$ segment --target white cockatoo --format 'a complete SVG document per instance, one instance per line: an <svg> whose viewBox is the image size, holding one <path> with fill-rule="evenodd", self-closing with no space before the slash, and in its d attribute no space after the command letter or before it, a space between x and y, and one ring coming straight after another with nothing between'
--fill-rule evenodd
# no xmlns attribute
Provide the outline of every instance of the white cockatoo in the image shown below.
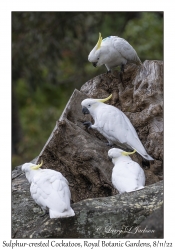
<svg viewBox="0 0 175 250"><path fill-rule="evenodd" d="M34 200L42 209L45 213L49 210L50 219L51 218L53 218L68 217L76 215L70 205L70 201L71 195L69 188L68 182L66 179L60 172L49 169L41 169L42 163L38 165L34 165L33 163L26 163L22 165L22 171L25 172L26 177L31 185L30 187L30 191L31 195Z"/></svg>
<svg viewBox="0 0 175 250"><path fill-rule="evenodd" d="M94 67L100 67L101 65L105 65L107 69L107 72L110 72L113 67L120 66L121 68L121 72L124 72L124 65L131 62L138 65L142 65L141 61L133 47L124 39L117 36L110 36L102 40L101 33L99 33L99 38L97 43L95 47L93 48L88 57L88 61L92 63Z"/></svg>
<svg viewBox="0 0 175 250"><path fill-rule="evenodd" d="M122 144L132 149L135 149L141 156L147 160L152 160L154 159L150 156L149 156L141 142L137 134L135 129L125 114L117 108L111 105L108 105L104 103L105 101L109 100L112 96L111 94L108 98L102 99L94 99L90 98L86 99L81 102L82 108L82 112L85 114L91 114L95 122L93 125L89 122L84 122L84 125L88 126L88 128L90 128L98 130L108 141L109 145L118 144L116 143Z"/></svg>
<svg viewBox="0 0 175 250"><path fill-rule="evenodd" d="M119 192L120 193L136 191L136 190L143 189L145 185L145 175L143 170L139 165L139 164L133 161L129 156L131 154L135 153L135 151L129 153L117 148L113 148L108 151L108 155L110 159L111 158L114 165L114 167L112 171L112 182L114 186Z"/></svg>

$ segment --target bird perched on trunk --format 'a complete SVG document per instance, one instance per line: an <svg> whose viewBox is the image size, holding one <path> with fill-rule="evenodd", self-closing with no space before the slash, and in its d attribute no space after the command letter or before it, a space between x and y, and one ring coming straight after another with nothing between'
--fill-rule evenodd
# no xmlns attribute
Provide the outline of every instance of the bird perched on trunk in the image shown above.
<svg viewBox="0 0 175 250"><path fill-rule="evenodd" d="M43 169L39 168L41 167L43 163L36 165L35 165L31 163L25 163L22 167L22 171L25 172L26 177L31 185L30 187L30 191L31 195L34 200L42 209L46 213L43 215L45 215L49 209L49 212L50 218L68 217L76 215L75 214L73 210L70 206L70 202L71 194L69 189L68 182L64 176L59 172L49 169Z"/></svg>
<svg viewBox="0 0 175 250"><path fill-rule="evenodd" d="M133 161L129 156L131 154L135 153L135 151L129 153L117 148L113 148L108 151L108 155L110 159L111 158L114 165L114 167L112 171L112 182L114 186L119 192L120 193L136 191L136 190L143 189L145 185L145 175L143 170L139 165L139 164Z"/></svg>
<svg viewBox="0 0 175 250"><path fill-rule="evenodd" d="M83 123L90 128L96 129L108 140L108 144L111 145L118 143L122 144L131 149L135 149L141 156L147 160L152 160L154 159L150 156L149 156L141 142L137 134L135 129L125 114L117 108L111 105L108 105L104 103L105 101L109 100L112 96L111 94L108 98L102 99L94 99L90 98L86 99L81 102L82 108L82 112L85 114L91 114L95 122L93 125L89 121Z"/></svg>
<svg viewBox="0 0 175 250"><path fill-rule="evenodd" d="M141 61L133 47L124 39L117 36L110 36L102 40L101 33L99 33L99 38L97 43L95 47L93 48L88 57L88 61L92 63L94 67L100 67L101 65L105 65L107 69L107 72L111 72L111 69L117 66L121 66L121 71L123 74L124 70L124 65L128 63L133 63L138 65L142 65Z"/></svg>

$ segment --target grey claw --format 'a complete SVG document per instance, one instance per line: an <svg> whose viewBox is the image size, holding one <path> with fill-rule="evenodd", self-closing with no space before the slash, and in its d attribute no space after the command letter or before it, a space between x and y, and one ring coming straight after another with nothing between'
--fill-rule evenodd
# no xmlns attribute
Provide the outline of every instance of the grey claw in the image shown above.
<svg viewBox="0 0 175 250"><path fill-rule="evenodd" d="M84 122L83 125L84 125L89 129L92 125L92 123L87 121L88 122Z"/></svg>

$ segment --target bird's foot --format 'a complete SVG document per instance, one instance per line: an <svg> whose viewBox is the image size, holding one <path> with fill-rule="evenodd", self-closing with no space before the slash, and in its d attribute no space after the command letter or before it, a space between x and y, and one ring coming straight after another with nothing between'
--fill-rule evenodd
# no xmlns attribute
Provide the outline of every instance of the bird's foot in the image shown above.
<svg viewBox="0 0 175 250"><path fill-rule="evenodd" d="M110 69L108 72L107 70L107 74L109 78L113 79L114 78L118 78L118 73L116 74L113 70L113 73Z"/></svg>
<svg viewBox="0 0 175 250"><path fill-rule="evenodd" d="M88 121L86 122L84 122L83 125L84 125L89 129L92 125L92 123Z"/></svg>
<svg viewBox="0 0 175 250"><path fill-rule="evenodd" d="M45 215L49 214L49 211L48 210L44 210L46 211L41 215L40 216L40 217L44 217Z"/></svg>

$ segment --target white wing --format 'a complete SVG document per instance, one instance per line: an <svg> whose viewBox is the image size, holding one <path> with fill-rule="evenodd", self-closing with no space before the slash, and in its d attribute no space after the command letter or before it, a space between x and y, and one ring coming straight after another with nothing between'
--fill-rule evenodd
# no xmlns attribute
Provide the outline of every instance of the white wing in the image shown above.
<svg viewBox="0 0 175 250"><path fill-rule="evenodd" d="M123 57L128 61L134 62L140 64L141 62L136 52L132 46L124 39L116 36L114 36L112 40L113 47L120 53L122 57Z"/></svg>
<svg viewBox="0 0 175 250"><path fill-rule="evenodd" d="M153 159L148 155L139 138L134 127L133 126L130 121L124 113L115 107L110 105L105 104L105 105L100 106L97 111L97 114L95 118L95 123L100 129L99 131L110 141L114 143L118 141L123 144L127 144L134 149L145 158L149 160Z"/></svg>
<svg viewBox="0 0 175 250"><path fill-rule="evenodd" d="M36 203L42 207L43 208L48 208L59 213L63 213L65 211L70 209L70 198L71 196L67 180L62 176L62 174L56 171L47 169L45 169L37 173L36 175L33 179L33 181L30 189L31 193L32 196Z"/></svg>
<svg viewBox="0 0 175 250"><path fill-rule="evenodd" d="M121 193L125 192L129 192L134 191L140 188L143 188L145 184L145 176L143 171L139 165L135 162L131 160L129 161L125 161L117 163L113 169L112 176L112 182L116 189Z"/></svg>
<svg viewBox="0 0 175 250"><path fill-rule="evenodd" d="M141 187L145 185L145 175L143 170L139 165L138 163L131 160L131 161L127 163L127 169L130 174L131 175L132 175L136 182L136 186L137 188Z"/></svg>
<svg viewBox="0 0 175 250"><path fill-rule="evenodd" d="M142 143L139 138L135 129L128 118L124 113L120 111L122 114L123 118L125 121L127 125L127 138L126 140L128 145L130 145L133 149L137 149L135 150L146 159L148 160L152 160L154 159L150 156L149 156L144 147Z"/></svg>
<svg viewBox="0 0 175 250"><path fill-rule="evenodd" d="M126 124L118 109L115 108L115 107L108 105L103 105L97 111L97 115L95 121L95 125L106 135L107 139L112 140L113 142L117 140L122 143L126 143L126 138L123 127Z"/></svg>

